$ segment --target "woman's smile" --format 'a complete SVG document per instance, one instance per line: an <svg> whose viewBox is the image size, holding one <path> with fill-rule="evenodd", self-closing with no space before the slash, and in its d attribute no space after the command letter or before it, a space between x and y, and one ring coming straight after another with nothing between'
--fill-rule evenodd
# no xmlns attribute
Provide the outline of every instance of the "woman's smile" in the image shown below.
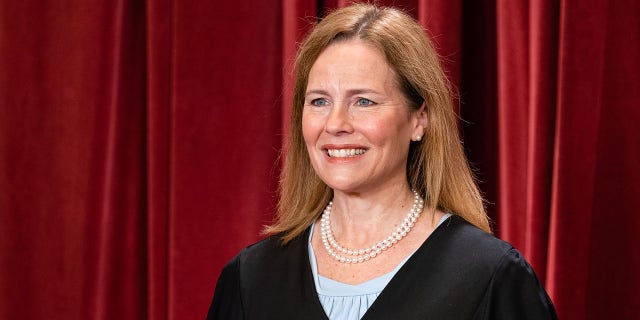
<svg viewBox="0 0 640 320"><path fill-rule="evenodd" d="M351 145L328 145L330 144L322 146L322 149L325 150L327 157L334 159L357 158L367 152L367 148L363 146Z"/></svg>

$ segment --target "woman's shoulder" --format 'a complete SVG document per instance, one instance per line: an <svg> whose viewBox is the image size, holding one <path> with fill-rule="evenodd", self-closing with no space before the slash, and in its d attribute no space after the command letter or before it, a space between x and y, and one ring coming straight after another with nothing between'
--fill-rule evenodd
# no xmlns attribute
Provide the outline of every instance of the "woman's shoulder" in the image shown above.
<svg viewBox="0 0 640 320"><path fill-rule="evenodd" d="M279 257L285 255L289 255L294 252L306 248L306 243L304 240L306 234L307 238L309 230L307 230L287 243L283 243L282 239L282 235L278 234L270 236L246 247L238 254L238 258L246 260L262 259L266 257L273 258Z"/></svg>
<svg viewBox="0 0 640 320"><path fill-rule="evenodd" d="M277 235L272 235L268 237L249 245L243 249L237 254L237 258L242 259L249 259L261 257L271 255L280 251L283 249L282 243Z"/></svg>
<svg viewBox="0 0 640 320"><path fill-rule="evenodd" d="M308 230L285 244L281 241L281 235L273 235L248 246L242 250L232 259L226 264L225 269L235 269L235 271L249 277L270 277L282 270L282 266L304 263L305 261L301 260L301 256L304 257L306 250L306 243L303 239L305 235L308 237Z"/></svg>
<svg viewBox="0 0 640 320"><path fill-rule="evenodd" d="M430 249L423 251L430 254L427 258L438 257L440 263L455 270L457 266L464 266L466 272L487 281L500 272L511 267L522 267L528 271L532 269L523 255L509 243L476 227L455 214L442 224L431 237Z"/></svg>
<svg viewBox="0 0 640 320"><path fill-rule="evenodd" d="M529 313L545 315L553 314L553 307L532 269L523 256L510 244L474 226L458 216L452 216L439 226L416 254L406 273L406 280L414 282L424 278L425 283L422 287L429 288L418 295L437 301L448 301L448 304L439 306L442 318L454 311L474 319L518 319ZM511 308L510 304L517 304L522 301L529 307L523 309ZM507 314L507 317L499 317L496 313ZM539 319L549 319L544 316Z"/></svg>
<svg viewBox="0 0 640 320"><path fill-rule="evenodd" d="M553 305L531 266L520 252L510 244L477 228L459 217L454 217L448 226L448 241L455 249L447 253L452 267L456 265L463 266L470 276L465 283L477 283L477 298L481 297L473 319L517 319L525 317L532 319L557 319ZM469 292L470 288L467 284L465 292Z"/></svg>
<svg viewBox="0 0 640 320"><path fill-rule="evenodd" d="M449 219L441 224L434 236L442 239L438 239L446 244L447 250L462 251L466 255L472 256L476 259L480 259L496 263L506 254L515 250L511 244L496 237L492 234L488 233L469 223L461 217L453 214Z"/></svg>

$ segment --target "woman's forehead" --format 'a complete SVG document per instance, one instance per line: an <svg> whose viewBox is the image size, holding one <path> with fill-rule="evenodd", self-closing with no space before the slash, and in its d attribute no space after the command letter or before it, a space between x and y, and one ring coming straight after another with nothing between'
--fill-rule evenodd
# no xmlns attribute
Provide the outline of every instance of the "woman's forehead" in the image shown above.
<svg viewBox="0 0 640 320"><path fill-rule="evenodd" d="M314 63L310 71L307 85L308 89L319 87L337 87L355 89L358 87L382 89L387 86L395 86L396 75L393 69L388 63L384 54L376 47L366 42L359 40L349 40L334 43L327 47L319 56Z"/></svg>

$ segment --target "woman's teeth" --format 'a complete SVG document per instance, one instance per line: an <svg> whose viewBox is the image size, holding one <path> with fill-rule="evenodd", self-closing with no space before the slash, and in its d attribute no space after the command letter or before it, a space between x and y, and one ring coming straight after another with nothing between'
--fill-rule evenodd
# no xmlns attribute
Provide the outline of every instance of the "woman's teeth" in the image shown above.
<svg viewBox="0 0 640 320"><path fill-rule="evenodd" d="M327 149L329 157L354 157L362 154L366 152L366 150L362 149Z"/></svg>

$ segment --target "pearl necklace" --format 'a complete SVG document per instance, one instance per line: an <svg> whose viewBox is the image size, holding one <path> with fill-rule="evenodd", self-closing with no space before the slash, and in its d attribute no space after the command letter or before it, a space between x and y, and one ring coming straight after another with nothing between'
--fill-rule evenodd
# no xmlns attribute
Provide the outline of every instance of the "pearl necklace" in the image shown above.
<svg viewBox="0 0 640 320"><path fill-rule="evenodd" d="M323 212L321 219L321 236L323 245L328 254L338 261L344 263L360 263L374 258L387 249L391 247L405 237L412 228L419 217L422 211L424 205L424 201L415 190L414 192L414 202L412 207L408 214L400 225L391 235L372 246L364 249L349 249L342 246L335 240L331 229L330 218L331 210L333 202L331 200Z"/></svg>

